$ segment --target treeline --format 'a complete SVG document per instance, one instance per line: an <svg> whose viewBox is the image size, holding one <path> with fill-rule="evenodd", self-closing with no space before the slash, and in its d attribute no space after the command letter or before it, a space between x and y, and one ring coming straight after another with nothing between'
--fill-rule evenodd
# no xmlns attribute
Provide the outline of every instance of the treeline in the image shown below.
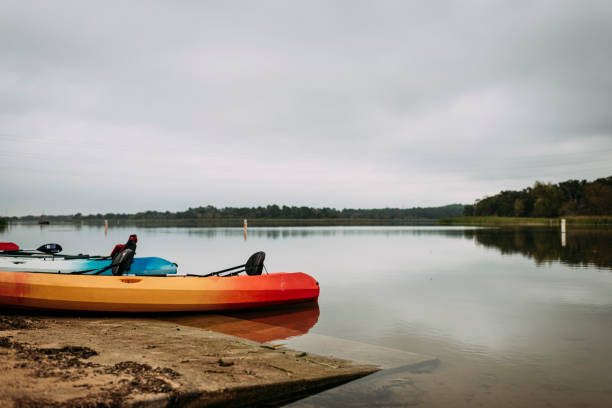
<svg viewBox="0 0 612 408"><path fill-rule="evenodd" d="M537 182L532 186L519 191L503 191L493 196L477 200L474 205L465 205L464 210L464 216L495 216L518 217L555 217L567 215L612 215L612 176L605 178L601 178L591 182L584 180L569 180L556 184Z"/></svg>
<svg viewBox="0 0 612 408"><path fill-rule="evenodd" d="M460 203L439 207L428 207L424 208L418 207L407 209L392 208L374 209L348 209L320 208L270 205L263 207L231 207L217 208L213 206L198 207L179 212L161 211L146 211L133 214L119 213L94 214L86 215L79 213L72 215L55 215L44 216L44 220L54 222L63 222L111 220L129 221L134 220L187 220L210 219L239 219L243 218L250 219L379 219L383 220L402 219L435 219L447 217L456 217L462 214L464 206ZM16 221L35 222L39 220L39 216L31 215L11 218Z"/></svg>

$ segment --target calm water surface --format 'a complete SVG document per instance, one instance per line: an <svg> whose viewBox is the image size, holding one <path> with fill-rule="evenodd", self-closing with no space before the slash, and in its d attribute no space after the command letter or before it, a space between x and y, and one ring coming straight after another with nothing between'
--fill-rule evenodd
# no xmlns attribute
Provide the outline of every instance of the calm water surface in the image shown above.
<svg viewBox="0 0 612 408"><path fill-rule="evenodd" d="M563 247L560 232L549 229L488 229L453 227L252 228L245 241L242 229L184 228L111 228L105 237L103 228L66 226L16 226L0 231L0 241L13 241L28 249L50 241L63 244L65 253L108 254L115 243L123 243L131 232L139 234L138 256L160 256L178 263L180 273L204 273L243 263L252 252L265 250L267 271L304 271L320 281L321 293L318 305L288 311L278 310L227 315L179 315L183 323L235 333L261 341L291 342L291 336L327 336L439 357L440 367L424 372L390 370L384 382L356 400L354 391L323 395L296 405L435 406L612 406L612 230L569 229ZM381 380L381 376L365 381L361 391Z"/></svg>

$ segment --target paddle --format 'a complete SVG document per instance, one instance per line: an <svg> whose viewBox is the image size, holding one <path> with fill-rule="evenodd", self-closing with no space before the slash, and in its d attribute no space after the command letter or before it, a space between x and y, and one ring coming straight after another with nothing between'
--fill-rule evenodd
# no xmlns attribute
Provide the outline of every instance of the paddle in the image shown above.
<svg viewBox="0 0 612 408"><path fill-rule="evenodd" d="M63 249L61 245L59 244L53 243L49 243L43 245L36 249L38 251L49 254L55 254L61 252Z"/></svg>
<svg viewBox="0 0 612 408"><path fill-rule="evenodd" d="M19 246L16 244L12 242L0 242L0 251L19 251Z"/></svg>
<svg viewBox="0 0 612 408"><path fill-rule="evenodd" d="M33 253L37 251L48 254L56 254L62 251L63 249L61 245L56 243L48 243L41 246L35 250L31 249L20 249L18 245L12 242L2 242L0 245L0 251L5 252Z"/></svg>
<svg viewBox="0 0 612 408"><path fill-rule="evenodd" d="M20 249L18 245L12 242L0 242L0 253L6 252L9 256L17 256L36 255L36 252L52 255L60 253L63 249L61 245L56 243L49 243L41 245L38 249ZM119 262L112 263L105 267L81 271L69 272L72 274L85 274L93 271L96 275L102 273L109 269L119 267L127 262L123 259L119 259ZM67 259L90 259L94 257L89 257L89 255L84 255L80 254L78 255L63 255L60 257ZM106 258L111 259L110 257L95 257L97 259L102 259ZM134 253L132 250L131 254L130 263ZM117 272L122 274L122 270Z"/></svg>

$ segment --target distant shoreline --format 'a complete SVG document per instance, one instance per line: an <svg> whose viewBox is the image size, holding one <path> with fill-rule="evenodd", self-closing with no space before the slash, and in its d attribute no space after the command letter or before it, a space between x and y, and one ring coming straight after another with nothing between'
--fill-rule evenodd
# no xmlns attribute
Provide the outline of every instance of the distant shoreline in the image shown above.
<svg viewBox="0 0 612 408"><path fill-rule="evenodd" d="M110 222L150 223L205 224L233 224L238 220L241 227L244 219L274 224L287 223L302 225L304 220L315 225L322 224L326 225L340 223L345 224L362 223L381 223L385 224L425 219L434 220L445 217L454 217L464 215L464 204L453 204L437 207L389 208L355 209L345 208L341 210L327 207L320 208L310 207L284 206L275 205L259 206L261 207L229 207L217 208L213 206L202 206L176 212L151 210L134 213L101 213L85 215L81 213L61 215L31 215L10 217L9 221L26 222L33 222L48 221L52 224L60 222L87 223L99 223Z"/></svg>
<svg viewBox="0 0 612 408"><path fill-rule="evenodd" d="M552 218L518 217L478 216L466 216L462 217L450 217L437 219L423 218L392 218L388 219L348 218L320 218L312 219L259 218L247 219L247 227L323 227L346 226L416 226L420 225L463 226L539 226L543 227L560 226L562 219L566 219L567 225L599 225L612 226L612 216L571 216ZM180 228L201 227L243 228L244 218L209 218L187 219L137 219L125 220L112 218L108 220L108 227L127 227L131 226L151 228L162 227L176 227ZM49 226L60 225L95 226L104 228L104 220L96 219L63 221L51 221ZM10 223L16 225L40 225L35 221L11 220ZM0 219L0 226L7 224L6 220Z"/></svg>
<svg viewBox="0 0 612 408"><path fill-rule="evenodd" d="M398 226L421 225L437 225L437 219L419 218L384 219L345 218L288 219L276 218L254 218L247 220L247 227L290 227L313 226ZM127 226L153 227L230 227L243 228L244 218L202 218L198 219L146 219L126 220L108 219L108 227ZM51 220L50 225L63 225L104 226L104 220L58 221ZM10 222L16 225L39 225L34 221L27 221L15 220Z"/></svg>
<svg viewBox="0 0 612 408"><path fill-rule="evenodd" d="M612 225L612 216L570 216L551 218L519 217L478 216L466 216L464 217L442 218L438 220L438 225L471 226L559 226L561 223L561 219L566 219L567 224L584 225Z"/></svg>

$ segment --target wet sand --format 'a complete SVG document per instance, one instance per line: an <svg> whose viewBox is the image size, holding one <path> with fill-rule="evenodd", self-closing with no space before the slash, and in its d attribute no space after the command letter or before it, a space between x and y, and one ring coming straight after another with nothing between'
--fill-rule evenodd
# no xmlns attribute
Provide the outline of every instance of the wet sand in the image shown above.
<svg viewBox="0 0 612 408"><path fill-rule="evenodd" d="M4 386L0 389L0 406L31 407L84 406L213 406L276 405L306 396L378 371L378 367L314 355L187 326L144 318L44 316L1 311L0 316L0 380Z"/></svg>

